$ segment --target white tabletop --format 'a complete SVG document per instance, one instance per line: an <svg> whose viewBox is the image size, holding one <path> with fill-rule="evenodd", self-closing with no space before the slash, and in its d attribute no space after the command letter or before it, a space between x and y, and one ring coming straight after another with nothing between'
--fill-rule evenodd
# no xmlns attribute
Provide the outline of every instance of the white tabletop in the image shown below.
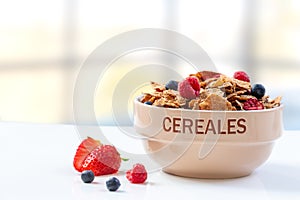
<svg viewBox="0 0 300 200"><path fill-rule="evenodd" d="M132 184L128 182L122 172L115 175L120 179L122 185L117 192L108 192L105 186L105 180L113 175L96 177L94 184L86 184L82 183L80 176L73 168L72 164L75 151L80 141L77 130L73 125L54 125L7 123L0 123L0 150L1 154L0 177L0 200L17 199L28 199L32 200L59 199L67 200L72 199L84 200L109 199L219 199L273 199L300 199L300 131L285 131L283 136L277 142L271 156L267 162L256 170L252 175L242 178L222 180L215 180L184 178L171 175L158 171L149 174L146 184ZM128 143L131 139L125 138L124 134L118 140L114 141L118 147L131 149L143 151L142 145L139 141ZM118 129L114 127L101 127L105 133L118 133Z"/></svg>

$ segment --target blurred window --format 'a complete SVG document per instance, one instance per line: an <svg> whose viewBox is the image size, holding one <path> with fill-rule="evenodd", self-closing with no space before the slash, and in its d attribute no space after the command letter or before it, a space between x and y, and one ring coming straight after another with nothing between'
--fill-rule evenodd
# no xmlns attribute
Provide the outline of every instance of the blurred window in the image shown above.
<svg viewBox="0 0 300 200"><path fill-rule="evenodd" d="M299 121L300 117L299 94L300 88L298 81L300 72L300 0L267 0L239 1L233 0L221 1L213 0L209 1L181 0L168 1L164 0L143 1L137 0L120 1L74 0L58 0L46 1L30 0L26 1L16 0L2 2L0 9L0 118L4 121L20 121L39 122L72 123L73 119L72 106L72 95L76 77L81 65L90 53L99 45L111 37L126 31L142 28L163 28L176 31L190 38L199 44L213 60L218 70L228 75L237 70L244 70L248 72L254 82L264 83L271 98L282 94L285 107L284 114L285 129L300 129ZM112 124L110 105L97 111L98 118L107 125ZM103 98L100 105L96 104L94 108L99 108L103 104L111 105ZM103 88L108 91L112 88Z"/></svg>

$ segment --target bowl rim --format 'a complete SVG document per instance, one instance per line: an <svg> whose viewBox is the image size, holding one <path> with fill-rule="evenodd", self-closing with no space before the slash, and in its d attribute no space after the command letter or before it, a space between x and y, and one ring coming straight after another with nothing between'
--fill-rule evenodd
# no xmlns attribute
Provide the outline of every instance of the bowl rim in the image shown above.
<svg viewBox="0 0 300 200"><path fill-rule="evenodd" d="M253 110L249 111L243 110L235 110L237 111L229 110L194 110L190 109L172 108L162 107L149 105L145 104L140 101L140 98L143 96L141 95L134 99L134 103L136 104L140 104L142 106L151 107L154 109L160 109L176 111L177 110L188 112L195 112L212 113L220 113L218 112L227 113L259 113L270 112L282 109L284 106L283 104L279 104L281 105L273 108L258 110Z"/></svg>

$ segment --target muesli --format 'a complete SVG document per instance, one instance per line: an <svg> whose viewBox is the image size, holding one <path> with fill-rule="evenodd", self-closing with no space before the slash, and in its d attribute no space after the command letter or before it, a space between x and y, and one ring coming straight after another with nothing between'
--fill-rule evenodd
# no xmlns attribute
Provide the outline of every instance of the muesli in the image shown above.
<svg viewBox="0 0 300 200"><path fill-rule="evenodd" d="M176 81L172 80L165 84L155 83L157 82L151 82L152 87L152 91L143 93L142 97L140 99L141 102L146 104L160 107L175 108L180 108L198 110L228 110L232 111L241 110L255 110L268 109L280 106L282 97L279 96L271 100L269 96L265 94L265 87L261 84L257 84L251 85L249 76L243 71L234 72L233 78L216 72L206 71L202 71L195 74L190 75L182 81Z"/></svg>

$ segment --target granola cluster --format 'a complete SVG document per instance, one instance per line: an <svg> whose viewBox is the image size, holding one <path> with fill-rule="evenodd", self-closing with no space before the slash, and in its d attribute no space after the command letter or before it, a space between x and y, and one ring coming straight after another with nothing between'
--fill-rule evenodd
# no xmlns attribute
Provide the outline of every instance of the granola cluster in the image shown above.
<svg viewBox="0 0 300 200"><path fill-rule="evenodd" d="M152 88L152 92L144 93L140 100L142 103L146 103L155 106L173 108L181 108L197 110L227 110L231 111L242 110L247 110L268 109L280 106L281 102L281 96L277 97L274 99L270 99L269 95L264 95L260 98L253 95L252 89L250 81L245 81L214 72L207 71L203 71L195 74L191 74L190 77L196 77L199 83L200 89L199 93L196 98L191 99L185 98L180 95L180 91L173 89L169 89L166 85L153 82L151 82ZM249 108L246 104L249 105L250 101L253 107ZM255 105L252 104L256 101Z"/></svg>
<svg viewBox="0 0 300 200"><path fill-rule="evenodd" d="M153 89L154 90L149 93L144 93L142 99L141 97L141 101L142 103L149 102L153 105L155 106L173 108L180 108L185 106L187 102L186 99L180 96L178 91L173 90L169 89L166 89L165 85L159 84L160 83L151 82L151 85Z"/></svg>

